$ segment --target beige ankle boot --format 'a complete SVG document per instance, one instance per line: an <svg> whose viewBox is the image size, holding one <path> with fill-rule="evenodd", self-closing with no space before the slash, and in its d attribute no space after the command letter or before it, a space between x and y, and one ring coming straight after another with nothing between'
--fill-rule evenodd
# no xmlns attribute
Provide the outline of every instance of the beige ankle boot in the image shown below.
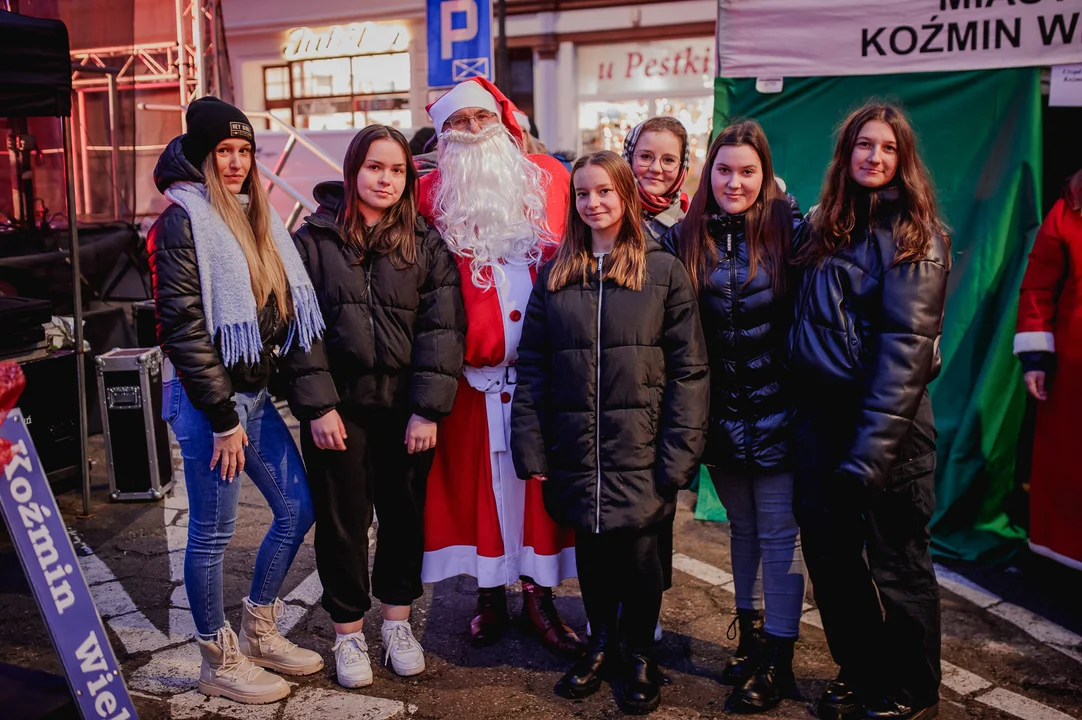
<svg viewBox="0 0 1082 720"><path fill-rule="evenodd" d="M290 694L290 688L283 679L253 664L240 650L236 634L227 626L219 630L215 639L209 641L196 637L202 657L202 663L198 685L199 691L208 696L221 696L237 702L248 704L265 704L280 700Z"/></svg>
<svg viewBox="0 0 1082 720"><path fill-rule="evenodd" d="M263 606L252 603L249 598L244 598L242 605L242 616L241 631L239 640L241 652L255 664L287 675L307 675L317 672L323 668L324 664L322 657L316 652L299 647L282 636L278 628L278 620L282 611L282 602L276 598L272 605Z"/></svg>

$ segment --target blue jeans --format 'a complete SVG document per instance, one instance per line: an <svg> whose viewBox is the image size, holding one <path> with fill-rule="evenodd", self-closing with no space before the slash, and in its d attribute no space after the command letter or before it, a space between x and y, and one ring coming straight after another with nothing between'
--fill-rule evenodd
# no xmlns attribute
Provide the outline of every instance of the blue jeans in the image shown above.
<svg viewBox="0 0 1082 720"><path fill-rule="evenodd" d="M196 628L200 635L210 639L226 623L223 604L223 561L225 550L234 532L241 487L239 474L230 484L209 467L213 446L213 435L209 422L203 413L192 406L179 380L172 380L165 385L163 392L163 416L170 423L180 445L189 501L188 541L184 565L184 581ZM248 435L249 443L245 451L245 472L262 493L273 513L274 519L257 553L249 599L255 604L268 605L276 598L299 547L314 521L314 513L303 463L292 436L266 391L254 393L236 393L233 398L241 424Z"/></svg>
<svg viewBox="0 0 1082 720"><path fill-rule="evenodd" d="M737 608L746 610L763 609L765 599L765 631L774 637L791 638L798 636L804 596L805 569L793 506L794 479L792 473L738 473L712 469L711 475L719 496L727 511L731 533L731 553Z"/></svg>

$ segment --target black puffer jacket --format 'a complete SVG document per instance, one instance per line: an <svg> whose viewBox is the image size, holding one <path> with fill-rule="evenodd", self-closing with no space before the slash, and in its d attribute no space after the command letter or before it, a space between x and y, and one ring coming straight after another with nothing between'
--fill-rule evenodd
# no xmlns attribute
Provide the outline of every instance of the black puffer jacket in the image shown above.
<svg viewBox="0 0 1082 720"><path fill-rule="evenodd" d="M783 468L789 461L789 424L791 406L785 362L786 338L792 319L792 294L780 299L773 294L771 273L762 266L749 283L749 260L745 234L745 215L721 215L710 221L708 228L718 249L718 263L700 288L699 307L711 368L711 407L710 428L704 463L726 469L759 471ZM670 251L681 226L677 225L663 240ZM797 230L803 222L799 217L795 221Z"/></svg>
<svg viewBox="0 0 1082 720"><path fill-rule="evenodd" d="M290 407L299 418L314 419L334 408L340 401L358 408L400 408L435 421L451 412L463 363L465 322L458 269L440 234L418 217L416 223L417 263L402 270L394 267L387 255L373 254L362 258L343 238L337 219L346 192L341 181L319 183L313 193L320 207L293 236L314 285L326 326L323 341L315 344L309 353L290 351L282 365L290 383Z"/></svg>
<svg viewBox="0 0 1082 720"><path fill-rule="evenodd" d="M896 246L891 228L899 210L897 187L870 194L858 209L858 221L850 244L804 272L795 301L795 321L789 336L791 379L802 395L801 409L836 425L838 433L848 434L836 473L856 479L869 487L885 487L891 467L911 459L898 454L913 431L914 420L927 400L926 385L938 375L941 365L939 346L950 262L946 239L937 235L925 259L895 263ZM934 428L917 428L921 437L934 433ZM923 408L920 416L931 418L930 408Z"/></svg>
<svg viewBox="0 0 1082 720"><path fill-rule="evenodd" d="M206 415L214 432L226 432L240 423L232 397L237 392L254 392L267 387L272 373L273 348L286 340L287 325L279 315L273 294L257 315L264 348L258 363L249 365L242 362L227 369L206 325L196 251L189 216L180 206L171 204L159 217L149 232L147 241L156 309L157 340L175 369L192 405ZM173 183L185 181L204 183L204 176L182 155L179 136L170 143L160 157L154 172L155 185L163 194Z"/></svg>
<svg viewBox="0 0 1082 720"><path fill-rule="evenodd" d="M695 476L704 445L709 399L709 374L705 347L692 285L682 264L653 241L648 241L646 279L641 292L599 280L596 270L585 285L575 282L553 293L546 290L551 264L540 270L528 307L518 350L518 381L511 418L513 456L518 476L547 475L543 488L546 509L557 523L590 532L649 527L674 513L676 489L687 487Z"/></svg>

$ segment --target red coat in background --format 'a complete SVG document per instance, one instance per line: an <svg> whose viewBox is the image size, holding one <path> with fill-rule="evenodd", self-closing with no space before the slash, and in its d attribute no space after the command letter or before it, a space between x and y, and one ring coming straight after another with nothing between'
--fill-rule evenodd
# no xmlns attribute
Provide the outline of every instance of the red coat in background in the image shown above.
<svg viewBox="0 0 1082 720"><path fill-rule="evenodd" d="M507 281L497 289L480 289L472 282L469 259L457 258L467 321L465 366L451 414L441 421L433 465L428 478L425 517L425 551L422 580L433 583L462 573L476 577L480 588L514 584L522 575L530 577L541 586L553 587L576 574L573 532L556 526L544 508L539 480L518 480L511 460L509 416L514 385L505 381L513 378L522 321L536 276L536 268L502 265ZM570 178L563 164L547 155L529 155L529 159L547 171L546 203L549 228L561 238L569 208ZM419 179L419 211L428 221L433 222L432 197L440 176L438 169ZM476 388L487 383L487 393Z"/></svg>
<svg viewBox="0 0 1082 720"><path fill-rule="evenodd" d="M1048 399L1038 404L1030 482L1030 545L1033 551L1082 570L1082 533L1078 526L1078 511L1082 504L1082 468L1073 452L1080 436L1078 428L1082 421L1082 213L1061 198L1053 208L1039 230L1022 284L1014 349L1016 353L1041 351L1055 353L1056 369L1049 374L1046 388Z"/></svg>

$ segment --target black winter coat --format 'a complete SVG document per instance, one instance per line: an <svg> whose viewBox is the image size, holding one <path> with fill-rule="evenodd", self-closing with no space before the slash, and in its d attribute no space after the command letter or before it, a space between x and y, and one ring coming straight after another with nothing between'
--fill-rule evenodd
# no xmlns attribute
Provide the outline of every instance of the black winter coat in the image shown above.
<svg viewBox="0 0 1082 720"><path fill-rule="evenodd" d="M213 432L226 432L240 424L232 396L238 392L254 392L267 387L272 373L273 349L286 340L287 326L279 314L273 294L257 315L263 344L260 362L248 365L242 361L228 369L223 363L217 345L206 325L196 251L189 216L181 207L171 204L159 217L148 234L147 242L155 302L157 338L165 354L172 363L192 405L206 415ZM160 157L154 172L155 185L163 193L174 183L184 181L204 183L204 176L182 155L179 136L170 143Z"/></svg>
<svg viewBox="0 0 1082 720"><path fill-rule="evenodd" d="M772 274L763 266L748 283L750 265L745 237L745 215L719 215L707 225L718 248L718 263L700 288L699 307L711 368L711 394L710 427L704 463L721 468L755 472L784 468L789 462L789 423L792 407L785 360L787 334L792 320L792 293L782 299L775 296L772 287ZM664 239L670 251L681 226L677 225ZM799 217L795 222L798 230L803 222Z"/></svg>
<svg viewBox="0 0 1082 720"><path fill-rule="evenodd" d="M307 353L291 350L282 363L290 384L289 399L293 413L304 420L319 417L343 402L357 408L397 408L435 421L451 412L464 355L465 320L458 269L440 234L418 217L416 222L417 262L405 269L394 268L388 256L374 253L362 258L353 246L345 244L337 219L344 200L344 184L340 181L319 183L313 193L320 207L293 236L315 288L326 325L325 337Z"/></svg>
<svg viewBox="0 0 1082 720"><path fill-rule="evenodd" d="M548 475L542 487L546 509L557 523L585 532L649 527L673 515L677 489L687 487L695 476L704 446L709 402L709 369L694 293L682 263L648 239L646 279L642 291L633 291L608 281L601 283L595 269L585 286L576 282L554 292L546 290L551 264L541 268L528 306L518 351L518 382L511 415L511 446L518 476Z"/></svg>
<svg viewBox="0 0 1082 720"><path fill-rule="evenodd" d="M870 212L865 204L850 244L805 271L795 299L795 321L789 336L791 378L803 396L800 409L834 425L845 438L836 474L853 478L870 487L885 487L892 467L913 458L898 456L903 446L912 447L911 433L924 437L934 436L934 427L913 428L920 409L920 424L932 423L926 385L938 375L941 365L939 348L950 260L946 239L937 235L925 259L895 263L896 247L892 227L899 210L897 188L888 188L871 194L877 209L871 211L872 221L860 220ZM934 465L934 454L926 459Z"/></svg>

